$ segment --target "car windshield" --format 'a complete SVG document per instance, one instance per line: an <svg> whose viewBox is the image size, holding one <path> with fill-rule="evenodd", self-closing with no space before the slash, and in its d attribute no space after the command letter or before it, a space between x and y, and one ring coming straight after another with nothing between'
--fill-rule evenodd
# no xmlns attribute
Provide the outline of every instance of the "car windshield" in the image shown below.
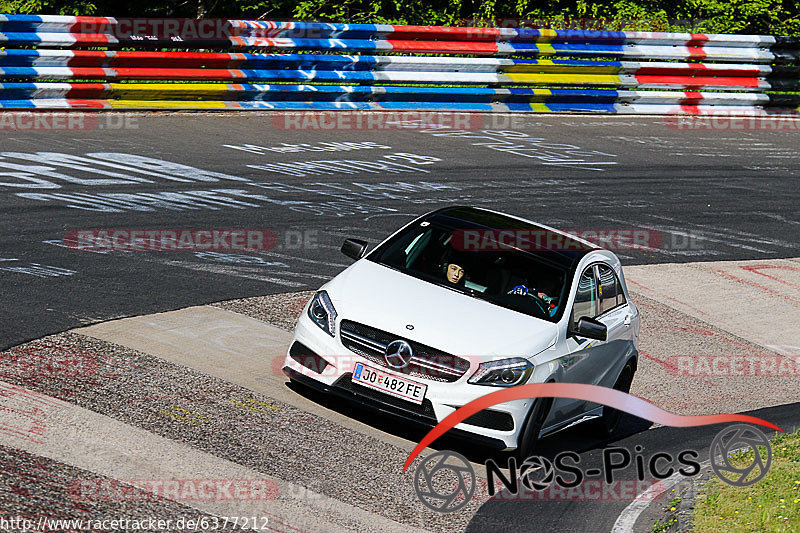
<svg viewBox="0 0 800 533"><path fill-rule="evenodd" d="M566 299L567 270L546 260L539 254L523 251L507 246L502 249L492 247L476 250L464 246L463 229L428 220L414 223L369 254L368 259L420 279L481 299L508 309L553 322L557 322L563 312L562 306Z"/></svg>

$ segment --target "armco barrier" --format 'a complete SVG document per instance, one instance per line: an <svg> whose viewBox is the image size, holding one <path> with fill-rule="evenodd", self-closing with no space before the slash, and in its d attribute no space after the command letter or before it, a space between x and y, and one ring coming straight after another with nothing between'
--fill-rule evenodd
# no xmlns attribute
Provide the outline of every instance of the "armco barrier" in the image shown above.
<svg viewBox="0 0 800 533"><path fill-rule="evenodd" d="M502 28L465 28L224 20L148 19L14 15L0 15L0 80L0 107L23 109L355 109L636 113L713 113L767 114L798 110L800 95L783 92L800 90L800 39L791 37L605 31L601 32Z"/></svg>

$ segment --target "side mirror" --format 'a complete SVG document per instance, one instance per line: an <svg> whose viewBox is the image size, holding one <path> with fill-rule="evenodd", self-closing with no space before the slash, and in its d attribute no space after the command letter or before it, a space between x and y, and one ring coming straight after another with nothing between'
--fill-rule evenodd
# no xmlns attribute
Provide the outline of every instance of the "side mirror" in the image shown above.
<svg viewBox="0 0 800 533"><path fill-rule="evenodd" d="M584 316L579 319L577 325L571 327L568 334L583 337L603 341L607 341L607 328L605 324L595 319Z"/></svg>
<svg viewBox="0 0 800 533"><path fill-rule="evenodd" d="M341 248L341 252L345 255L355 260L361 259L366 252L368 245L366 241L348 238L344 242Z"/></svg>

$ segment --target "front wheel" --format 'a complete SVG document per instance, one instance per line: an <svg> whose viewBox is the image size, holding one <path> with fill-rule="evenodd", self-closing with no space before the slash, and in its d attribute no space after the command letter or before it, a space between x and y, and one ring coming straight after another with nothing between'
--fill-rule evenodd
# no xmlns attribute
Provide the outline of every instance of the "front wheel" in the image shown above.
<svg viewBox="0 0 800 533"><path fill-rule="evenodd" d="M551 398L539 398L526 419L521 433L518 439L518 445L515 454L520 461L524 461L528 457L534 455L538 446L539 437L545 421L550 411L553 399Z"/></svg>
<svg viewBox="0 0 800 533"><path fill-rule="evenodd" d="M610 436L615 432L621 419L622 411L604 405L602 415L598 422L599 429L604 436ZM631 363L627 363L620 374L613 388L614 389L622 392L629 393L633 379L634 371Z"/></svg>

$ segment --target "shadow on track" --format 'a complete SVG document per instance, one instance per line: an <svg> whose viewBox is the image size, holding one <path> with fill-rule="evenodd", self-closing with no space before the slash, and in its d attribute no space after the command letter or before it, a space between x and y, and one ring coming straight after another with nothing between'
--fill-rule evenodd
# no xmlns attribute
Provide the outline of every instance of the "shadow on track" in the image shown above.
<svg viewBox="0 0 800 533"><path fill-rule="evenodd" d="M286 382L287 388L324 407L370 426L380 431L405 439L415 445L427 434L430 428L421 423L417 424L383 413L364 408L354 402L328 395L299 383ZM580 453L605 447L609 444L649 429L653 424L649 421L623 413L616 432L609 438L599 438L593 434L593 427L589 424L580 424L545 437L540 442L537 454L552 459L556 454L568 450ZM489 459L493 459L496 463L505 465L511 452L494 450L466 440L445 434L430 446L437 450L451 450L461 454L474 463L482 465Z"/></svg>

